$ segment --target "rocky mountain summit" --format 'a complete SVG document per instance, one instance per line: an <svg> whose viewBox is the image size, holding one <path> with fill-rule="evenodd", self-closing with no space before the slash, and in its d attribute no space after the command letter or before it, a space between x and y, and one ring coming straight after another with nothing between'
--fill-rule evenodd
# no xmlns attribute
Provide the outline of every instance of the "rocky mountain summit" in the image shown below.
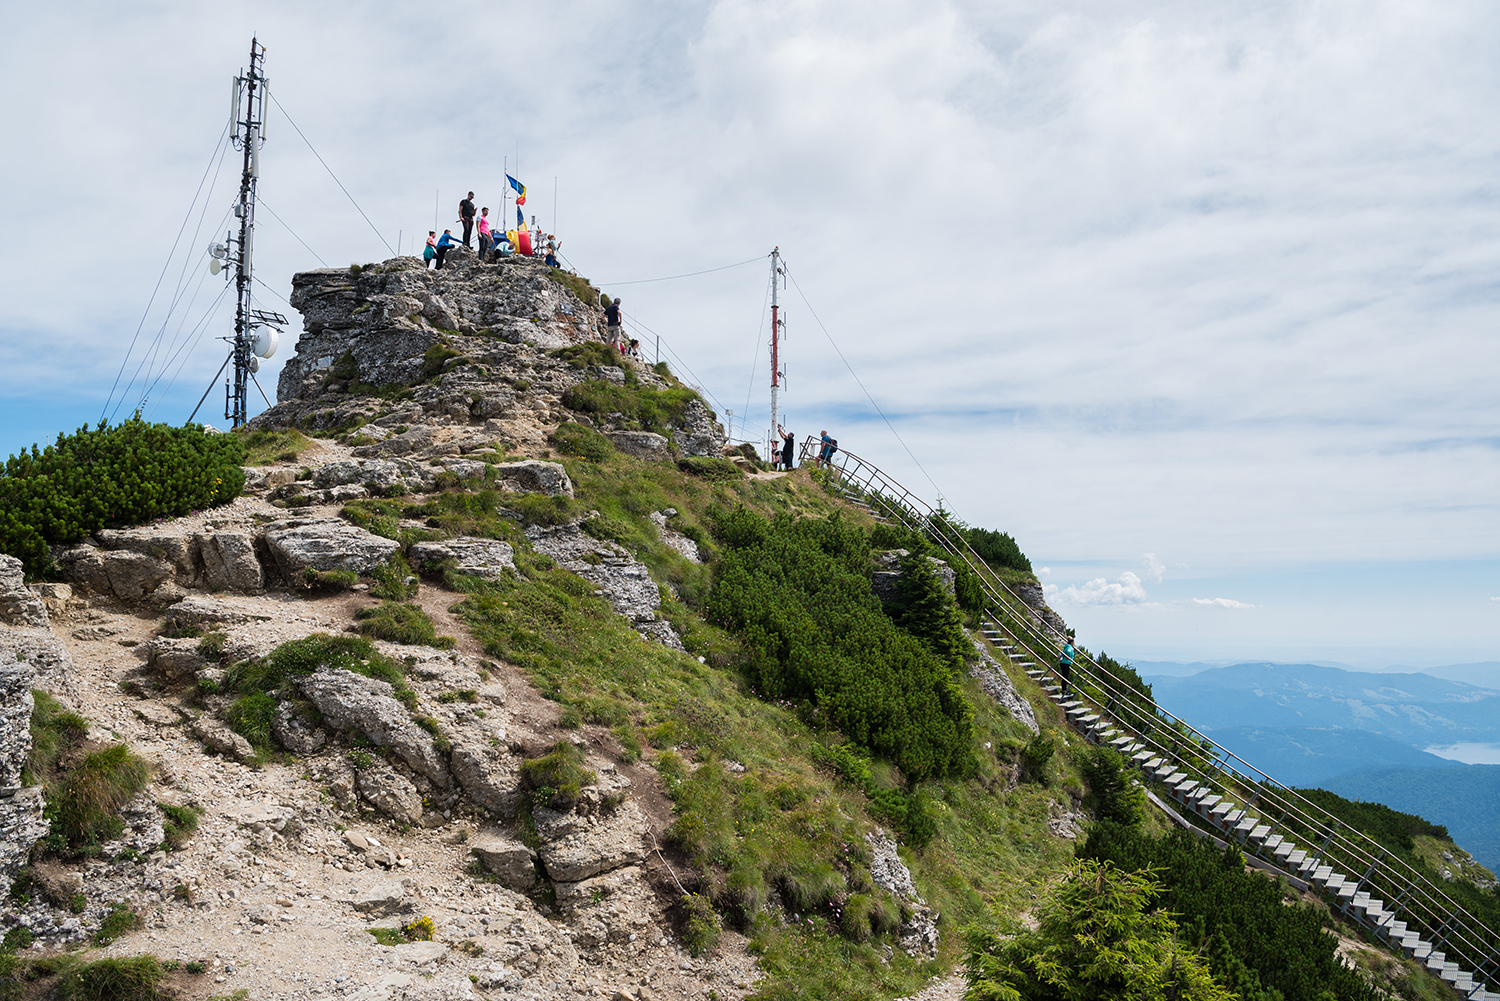
<svg viewBox="0 0 1500 1001"><path fill-rule="evenodd" d="M576 510L574 482L553 452L570 427L600 435L621 453L663 465L722 454L725 434L696 394L663 371L620 358L601 343L601 315L587 286L526 261L480 266L464 258L438 273L410 261L297 275L293 295L306 329L280 380L277 405L254 421L255 430L314 435L277 462L246 467L246 491L230 503L171 521L102 531L52 554L63 582L25 585L18 560L0 556L0 870L13 892L0 911L0 930L24 930L35 951L108 940L107 956L148 952L207 970L178 988L197 997L246 989L253 998L591 998L740 997L759 976L742 938L727 931L711 956L693 957L681 938L683 885L663 842L674 817L659 773L600 726L569 721L526 672L489 654L458 613L448 579L515 580L518 554L572 574L646 642L682 652L684 643L661 611L671 588L628 547L589 526L597 512ZM89 722L89 751L118 741L149 766L150 784L121 807L112 837L77 856L38 845L50 829L40 788L23 783L35 689ZM394 512L381 524L351 514L351 505L433 496L458 483L483 491L497 514L523 525L508 540L431 529L438 521ZM868 834L875 885L902 904L901 947L921 958L936 954L937 920L888 837ZM431 637L401 642L355 636L370 613L395 605L433 623ZM700 562L699 548L667 506L647 513L660 542L688 564ZM247 703L243 676L296 655L315 659ZM735 761L692 765L746 773Z"/></svg>

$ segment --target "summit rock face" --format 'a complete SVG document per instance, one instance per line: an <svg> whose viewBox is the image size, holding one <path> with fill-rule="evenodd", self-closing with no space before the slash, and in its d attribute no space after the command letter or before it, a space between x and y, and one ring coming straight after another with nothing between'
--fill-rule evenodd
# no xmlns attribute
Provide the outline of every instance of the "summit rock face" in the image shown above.
<svg viewBox="0 0 1500 1001"><path fill-rule="evenodd" d="M686 388L663 371L607 353L603 313L596 293L585 281L525 258L480 265L471 254L455 253L442 271L428 270L419 259L399 258L361 268L311 270L294 275L290 303L303 314L304 330L278 381L278 404L251 422L258 430L292 426L315 431L359 427L367 441L357 457L426 459L475 451L496 440L523 447L543 447L548 434L563 422L579 422L609 435L657 435L665 442L659 457L718 455L726 442L725 430L699 398L679 399L671 413L647 418L609 406L619 396L568 392L586 383L647 393ZM599 346L592 353L568 352L590 343Z"/></svg>

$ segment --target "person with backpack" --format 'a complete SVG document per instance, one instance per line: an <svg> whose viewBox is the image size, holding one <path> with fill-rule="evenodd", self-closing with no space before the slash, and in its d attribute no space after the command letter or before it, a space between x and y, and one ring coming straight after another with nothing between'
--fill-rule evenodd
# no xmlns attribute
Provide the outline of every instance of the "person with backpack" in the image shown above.
<svg viewBox="0 0 1500 1001"><path fill-rule="evenodd" d="M624 347L621 323L620 308L620 300L615 298L604 310L607 327L608 338L607 342L610 347Z"/></svg>
<svg viewBox="0 0 1500 1001"><path fill-rule="evenodd" d="M826 429L820 432L821 447L817 463L820 468L828 464L838 449L837 440L830 437Z"/></svg>
<svg viewBox="0 0 1500 1001"><path fill-rule="evenodd" d="M423 261L429 265L437 257L436 244L436 231L429 231L429 235L423 253Z"/></svg>
<svg viewBox="0 0 1500 1001"><path fill-rule="evenodd" d="M458 207L460 220L463 226L463 243L465 247L469 247L475 218L475 207L473 202L474 192L470 191L465 199L461 200Z"/></svg>
<svg viewBox="0 0 1500 1001"><path fill-rule="evenodd" d="M1062 680L1062 695L1065 697L1069 695L1071 686L1073 662L1076 656L1076 652L1071 636L1065 636L1058 666L1058 672Z"/></svg>
<svg viewBox="0 0 1500 1001"><path fill-rule="evenodd" d="M435 250L436 256L436 268L441 270L444 266L445 257L449 250L458 245L450 230L445 229L444 234L438 239Z"/></svg>

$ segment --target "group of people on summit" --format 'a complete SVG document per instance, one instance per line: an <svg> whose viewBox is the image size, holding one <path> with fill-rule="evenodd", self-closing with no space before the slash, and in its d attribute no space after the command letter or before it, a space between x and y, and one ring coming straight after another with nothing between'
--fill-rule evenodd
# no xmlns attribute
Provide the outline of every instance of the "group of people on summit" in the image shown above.
<svg viewBox="0 0 1500 1001"><path fill-rule="evenodd" d="M543 257L548 266L559 267L558 252L560 243L553 234L546 234L544 240L533 242L523 228L515 240L502 228L492 228L489 217L490 210L487 206L479 209L476 217L475 193L471 191L458 204L459 222L462 228L462 240L454 236L451 229L445 229L440 237L435 230L430 231L423 254L423 259L437 269L443 269L447 253L461 242L464 247L473 249L472 241L477 229L479 261L496 260L518 254Z"/></svg>

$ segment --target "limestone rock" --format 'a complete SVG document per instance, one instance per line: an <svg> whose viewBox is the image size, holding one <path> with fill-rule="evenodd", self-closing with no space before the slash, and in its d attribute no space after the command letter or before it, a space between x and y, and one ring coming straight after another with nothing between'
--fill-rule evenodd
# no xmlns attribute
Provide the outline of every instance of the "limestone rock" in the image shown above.
<svg viewBox="0 0 1500 1001"><path fill-rule="evenodd" d="M77 702L77 684L73 661L65 645L50 629L0 627L0 666L21 662L26 662L34 673L33 688L40 688L66 702Z"/></svg>
<svg viewBox="0 0 1500 1001"><path fill-rule="evenodd" d="M265 539L281 573L287 580L296 582L305 569L324 570L343 569L366 575L385 563L389 556L400 548L397 542L373 534L343 521L328 520L280 522L267 527Z"/></svg>
<svg viewBox="0 0 1500 1001"><path fill-rule="evenodd" d="M909 870L900 859L897 845L881 829L864 835L871 854L870 866L871 878L874 884L906 903L911 916L898 928L898 937L904 950L915 957L931 959L936 956L939 934L936 926L938 915L928 906L918 892Z"/></svg>
<svg viewBox="0 0 1500 1001"><path fill-rule="evenodd" d="M423 815L422 796L411 782L383 762L378 762L370 767L361 769L358 775L359 790L364 799L382 813L400 822L411 824L420 823Z"/></svg>
<svg viewBox="0 0 1500 1001"><path fill-rule="evenodd" d="M256 552L254 537L248 533L219 531L209 534L199 534L194 537L204 564L203 583L208 589L244 592L260 591L264 586L264 576L261 564Z"/></svg>
<svg viewBox="0 0 1500 1001"><path fill-rule="evenodd" d="M256 619L263 621L269 617L251 613L235 603L203 594L190 594L168 608L166 614L166 624L169 630L180 631L193 630L208 631L220 627L237 625Z"/></svg>
<svg viewBox="0 0 1500 1001"><path fill-rule="evenodd" d="M386 682L356 674L347 670L324 668L297 681L301 691L318 709L330 725L363 733L374 745L391 747L412 769L444 788L450 787L452 781L445 763L433 744L432 737L413 722L405 707L393 697L391 686Z"/></svg>
<svg viewBox="0 0 1500 1001"><path fill-rule="evenodd" d="M398 958L403 961L421 965L439 960L447 953L447 946L437 941L418 941L395 946L394 951Z"/></svg>
<svg viewBox="0 0 1500 1001"><path fill-rule="evenodd" d="M209 749L242 761L252 761L256 755L247 739L230 729L226 724L208 717L204 717L194 721L189 727L190 732L196 737Z"/></svg>
<svg viewBox="0 0 1500 1001"><path fill-rule="evenodd" d="M701 563L702 559L698 546L693 540L668 526L669 518L677 515L675 509L669 508L662 511L651 512L647 517L657 525L661 541L693 563Z"/></svg>
<svg viewBox="0 0 1500 1001"><path fill-rule="evenodd" d="M676 439L684 456L718 456L727 439L723 426L714 419L713 415L701 401L692 399L684 409L684 418L677 431Z"/></svg>
<svg viewBox="0 0 1500 1001"><path fill-rule="evenodd" d="M574 496L574 488L563 466L559 463L534 460L521 461L495 464L494 469L497 482L506 490L521 493L540 493L552 496Z"/></svg>
<svg viewBox="0 0 1500 1001"><path fill-rule="evenodd" d="M20 776L31 750L30 719L33 707L32 689L35 682L35 672L29 664L12 661L0 666L0 794L6 794L20 788Z"/></svg>
<svg viewBox="0 0 1500 1001"><path fill-rule="evenodd" d="M412 474L410 464L378 459L367 459L362 461L350 460L331 463L315 469L312 482L316 487L325 488L346 484L373 484L383 489L398 484L409 485Z"/></svg>
<svg viewBox="0 0 1500 1001"><path fill-rule="evenodd" d="M882 602L890 602L896 600L898 596L899 581L902 575L899 560L909 554L904 548L880 553L875 555L876 569L873 574L872 589ZM928 560L944 588L951 594L955 593L956 572L945 561L929 556Z"/></svg>
<svg viewBox="0 0 1500 1001"><path fill-rule="evenodd" d="M12 556L0 554L0 623L22 627L45 628L49 627L49 618L41 597L27 588L24 581L24 570L22 561Z"/></svg>
<svg viewBox="0 0 1500 1001"><path fill-rule="evenodd" d="M409 555L414 565L437 563L453 558L457 563L456 572L489 580L498 579L515 572L514 553L510 544L498 540L462 537L442 542L417 542L410 547Z"/></svg>
<svg viewBox="0 0 1500 1001"><path fill-rule="evenodd" d="M498 877L500 884L516 892L527 893L536 887L538 879L534 864L536 852L520 842L497 832L483 832L470 839L468 844L471 850L486 870Z"/></svg>
<svg viewBox="0 0 1500 1001"><path fill-rule="evenodd" d="M129 550L108 551L87 544L60 551L53 559L62 575L72 583L82 585L97 594L117 597L125 601L140 601L174 575L174 566L162 558Z"/></svg>
<svg viewBox="0 0 1500 1001"><path fill-rule="evenodd" d="M645 566L616 543L593 539L575 525L548 528L534 526L526 532L536 552L552 557L560 567L587 579L597 587L616 613L625 617L645 636L681 650L680 640L668 623L658 621L656 611L661 601L661 591Z"/></svg>
<svg viewBox="0 0 1500 1001"><path fill-rule="evenodd" d="M193 535L177 524L171 521L161 524L143 525L122 529L100 529L94 536L105 551L124 551L164 561L171 566L173 575L179 584L191 587L197 579L198 551Z"/></svg>
<svg viewBox="0 0 1500 1001"><path fill-rule="evenodd" d="M148 664L169 681L180 681L191 676L209 665L209 660L198 651L199 640L195 638L174 638L163 636L148 641L144 646Z"/></svg>
<svg viewBox="0 0 1500 1001"><path fill-rule="evenodd" d="M292 703L283 700L278 705L272 724L272 737L285 749L295 754L306 755L313 754L327 742L327 735L322 729L313 727L303 720Z"/></svg>
<svg viewBox="0 0 1500 1001"><path fill-rule="evenodd" d="M372 884L358 893L353 902L354 910L378 916L384 916L411 910L405 899L405 890L400 882L393 880L383 880Z"/></svg>
<svg viewBox="0 0 1500 1001"><path fill-rule="evenodd" d="M242 467L245 477L245 492L256 491L269 489L295 482L297 471L289 467Z"/></svg>
<svg viewBox="0 0 1500 1001"><path fill-rule="evenodd" d="M605 431L605 437L621 452L643 460L669 462L673 460L669 440L662 435L652 432L620 431Z"/></svg>
<svg viewBox="0 0 1500 1001"><path fill-rule="evenodd" d="M549 877L557 882L577 882L627 865L639 865L645 858L643 840L647 826L645 816L633 801L627 801L611 813L582 817L539 808L532 812L544 840L538 852Z"/></svg>
<svg viewBox="0 0 1500 1001"><path fill-rule="evenodd" d="M515 756L505 750L477 740L456 739L450 757L451 768L455 779L475 803L500 815L508 815L514 812L519 796L519 766Z"/></svg>
<svg viewBox="0 0 1500 1001"><path fill-rule="evenodd" d="M8 887L17 874L28 862L32 846L50 830L50 823L44 816L45 803L41 787L0 788L0 880Z"/></svg>
<svg viewBox="0 0 1500 1001"><path fill-rule="evenodd" d="M1001 665L989 653L980 642L974 641L974 647L979 656L979 661L969 666L968 673L978 681L986 693L1034 734L1039 733L1039 726L1030 703L1019 694Z"/></svg>

